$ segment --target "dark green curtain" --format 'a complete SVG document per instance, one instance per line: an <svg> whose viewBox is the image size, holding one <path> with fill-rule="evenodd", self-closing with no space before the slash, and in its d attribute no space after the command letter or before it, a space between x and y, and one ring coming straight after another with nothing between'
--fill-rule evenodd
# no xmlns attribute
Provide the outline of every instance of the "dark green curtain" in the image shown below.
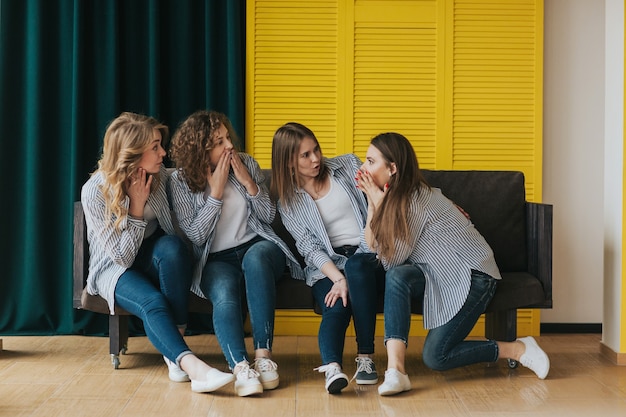
<svg viewBox="0 0 626 417"><path fill-rule="evenodd" d="M124 110L153 115L173 129L189 114L198 109L208 108L226 112L244 142L245 0L0 0L0 195L2 199L0 222L0 334L61 334L106 331L106 316L74 311L72 306L72 203L80 198L80 188L96 165L106 124Z"/></svg>

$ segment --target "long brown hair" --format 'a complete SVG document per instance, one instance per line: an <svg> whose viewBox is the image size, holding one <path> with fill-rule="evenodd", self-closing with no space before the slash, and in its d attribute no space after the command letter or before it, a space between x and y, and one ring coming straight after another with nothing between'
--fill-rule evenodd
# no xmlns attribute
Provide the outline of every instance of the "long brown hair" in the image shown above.
<svg viewBox="0 0 626 417"><path fill-rule="evenodd" d="M107 217L114 215L116 219L113 227L118 228L123 219L128 215L127 210L122 204L127 194L126 181L137 169L143 154L152 145L155 130L160 131L163 145L164 147L169 137L169 128L154 118L139 114L128 112L124 112L108 124L103 141L103 149L101 157L98 163L98 168L93 174L100 172L104 175L105 181L100 187L105 201ZM159 185L159 174L153 175L152 190Z"/></svg>
<svg viewBox="0 0 626 417"><path fill-rule="evenodd" d="M312 139L319 148L319 143L314 133L308 127L296 122L289 122L278 128L273 136L272 147L272 176L270 190L270 195L274 201L280 200L283 205L288 206L295 201L296 189L301 188L298 161L300 143L306 138ZM323 182L328 174L328 169L326 165L320 147L320 170L315 180L318 184Z"/></svg>
<svg viewBox="0 0 626 417"><path fill-rule="evenodd" d="M416 193L420 191L422 185L428 185L420 171L418 161L414 150L408 139L399 133L390 132L377 135L370 142L382 155L388 166L395 164L396 172L389 180L389 187L381 203L373 215L370 226L377 245L376 250L385 259L392 258L396 250L395 241L410 242L408 219L407 215Z"/></svg>
<svg viewBox="0 0 626 417"><path fill-rule="evenodd" d="M187 184L192 192L204 191L208 183L207 172L210 166L210 152L215 146L213 141L215 133L222 125L226 127L233 145L239 142L231 123L225 114L215 111L199 110L187 117L178 127L173 136L170 151L170 155L177 169L181 170Z"/></svg>

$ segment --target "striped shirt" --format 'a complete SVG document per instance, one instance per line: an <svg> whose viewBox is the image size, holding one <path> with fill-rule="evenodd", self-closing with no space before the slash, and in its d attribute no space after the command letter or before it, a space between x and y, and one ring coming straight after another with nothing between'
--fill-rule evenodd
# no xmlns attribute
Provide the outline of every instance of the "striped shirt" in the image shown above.
<svg viewBox="0 0 626 417"><path fill-rule="evenodd" d="M193 274L192 291L199 296L204 298L200 285L203 269L207 261L212 243L215 238L216 226L222 211L223 202L212 197L203 190L199 192L192 192L184 179L183 173L179 170L175 170L171 175L170 186L173 209L178 220L180 228L192 244L196 263ZM256 196L250 196L244 186L235 178L234 173L230 171L228 180L245 199L248 213L247 219L248 227L260 236L278 245L285 255L293 278L304 279L303 273L298 262L287 246L276 234L271 226L277 209L271 201L267 190L264 185L264 177L256 160L250 155L243 153L238 153L258 187L259 191Z"/></svg>
<svg viewBox="0 0 626 417"><path fill-rule="evenodd" d="M306 264L305 271L306 281L309 286L313 286L318 280L326 278L321 271L321 266L330 261L334 263L338 269L343 270L347 261L347 257L335 253L329 238L322 219L315 202L310 195L301 189L297 189L294 203L288 208L279 202L278 207L283 223L295 240L297 249L303 257ZM367 215L367 202L363 193L356 188L355 178L356 172L362 164L359 158L351 153L333 158L325 158L325 163L329 169L330 174L348 195L352 211L361 229L364 228Z"/></svg>
<svg viewBox="0 0 626 417"><path fill-rule="evenodd" d="M114 291L119 278L133 263L142 243L147 222L126 216L122 221L118 230L114 228L115 217L105 217L106 208L104 198L100 186L105 182L103 173L97 172L83 185L81 192L81 201L85 215L89 248L89 271L87 281L87 290L89 294L101 296L107 301L111 314L114 314ZM169 175L166 169L162 165L160 173L160 181L158 186L148 197L147 204L154 212L161 228L168 234L175 234L166 193L166 185ZM128 195L122 203L128 211L130 201Z"/></svg>
<svg viewBox="0 0 626 417"><path fill-rule="evenodd" d="M396 252L392 259L381 259L385 270L406 263L417 265L423 270L426 280L424 300L424 328L429 329L438 327L446 323L456 315L467 299L471 283L471 269L478 270L497 279L501 278L492 250L483 237L474 226L449 199L442 194L440 189L422 186L410 207L408 217L410 242L396 242Z"/></svg>

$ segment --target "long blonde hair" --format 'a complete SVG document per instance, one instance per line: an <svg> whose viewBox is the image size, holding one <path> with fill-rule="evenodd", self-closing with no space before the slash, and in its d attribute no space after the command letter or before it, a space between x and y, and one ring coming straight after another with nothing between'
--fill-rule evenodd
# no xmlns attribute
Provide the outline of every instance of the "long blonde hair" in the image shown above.
<svg viewBox="0 0 626 417"><path fill-rule="evenodd" d="M114 228L119 228L122 221L128 214L128 209L122 205L127 195L127 180L137 169L143 154L151 146L154 139L154 131L157 130L161 133L162 143L164 147L169 135L169 128L152 117L129 112L124 112L110 122L105 133L101 158L98 162L98 168L92 175L101 172L105 180L100 187L104 197L107 217L115 216ZM152 189L157 187L160 179L158 174L153 176Z"/></svg>
<svg viewBox="0 0 626 417"><path fill-rule="evenodd" d="M409 234L408 215L410 207L416 194L420 192L420 188L428 185L421 173L416 155L412 146L408 139L399 133L390 132L377 135L371 140L370 144L379 150L389 168L393 162L396 167L396 172L389 180L389 187L382 201L373 215L370 226L377 245L376 250L381 257L387 259L392 258L396 250L395 242L399 240L410 244L411 237Z"/></svg>
<svg viewBox="0 0 626 417"><path fill-rule="evenodd" d="M274 201L280 200L283 205L288 207L295 200L296 190L301 188L299 171L298 166L298 155L301 141L307 137L312 139L319 148L319 143L315 135L308 127L296 122L289 122L278 128L273 137L272 146L272 176L270 190L270 195ZM320 171L314 181L319 184L324 181L329 172L324 159L320 147Z"/></svg>
<svg viewBox="0 0 626 417"><path fill-rule="evenodd" d="M239 142L235 131L230 121L226 115L218 111L199 110L187 117L178 127L172 138L170 153L171 158L175 163L177 169L181 171L187 184L192 192L204 191L208 183L207 174L210 164L210 152L215 146L213 141L215 133L222 125L226 127L233 145Z"/></svg>

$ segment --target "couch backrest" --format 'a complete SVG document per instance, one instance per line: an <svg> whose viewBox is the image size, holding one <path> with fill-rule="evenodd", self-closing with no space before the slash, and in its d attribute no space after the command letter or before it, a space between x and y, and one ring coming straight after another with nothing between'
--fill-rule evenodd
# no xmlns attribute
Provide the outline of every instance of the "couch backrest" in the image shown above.
<svg viewBox="0 0 626 417"><path fill-rule="evenodd" d="M496 261L501 272L518 272L527 270L525 195L524 176L522 172L512 171L458 171L436 170L422 170L424 176L431 186L440 188L444 194L462 208L469 214L472 221L493 249Z"/></svg>
<svg viewBox="0 0 626 417"><path fill-rule="evenodd" d="M430 185L441 189L444 194L467 212L475 225L493 249L500 272L518 272L527 270L526 228L525 213L525 199L524 176L522 172L512 171L475 171L441 170L421 170ZM278 235L285 240L296 256L298 256L293 239L285 229L278 216L273 226ZM270 169L264 169L265 183L269 189L271 174Z"/></svg>

